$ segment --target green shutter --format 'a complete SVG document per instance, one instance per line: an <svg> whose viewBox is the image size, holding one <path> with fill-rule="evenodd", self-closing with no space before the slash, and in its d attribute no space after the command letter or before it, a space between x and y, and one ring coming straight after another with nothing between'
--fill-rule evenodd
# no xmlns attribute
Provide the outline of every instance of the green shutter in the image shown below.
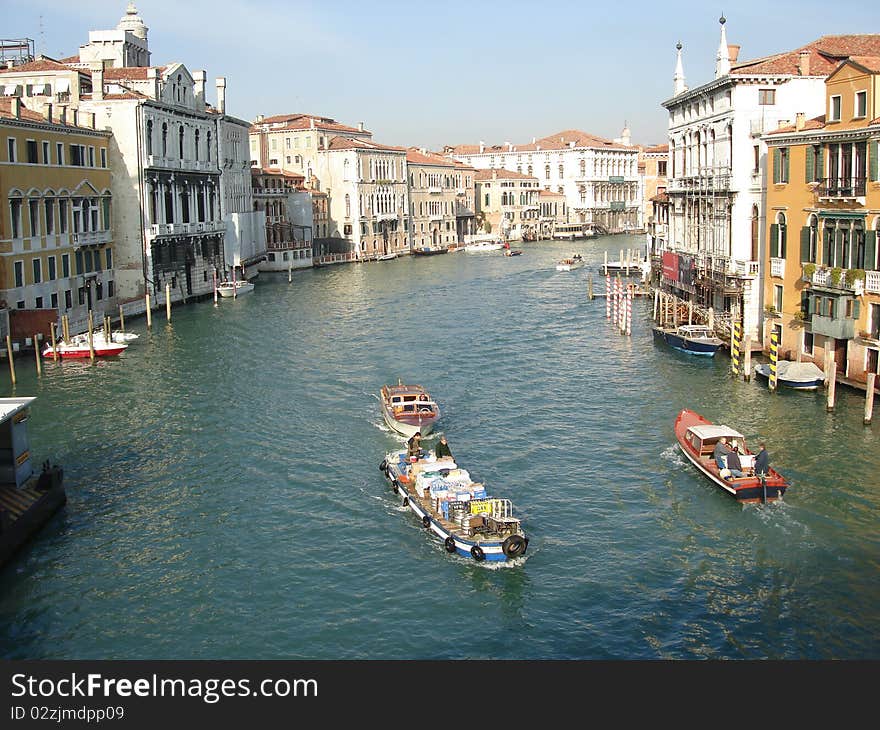
<svg viewBox="0 0 880 730"><path fill-rule="evenodd" d="M781 225L781 234L780 247L779 258L786 259L787 229L787 225Z"/></svg>
<svg viewBox="0 0 880 730"><path fill-rule="evenodd" d="M780 148L774 148L773 161L773 180L774 184L779 183L780 181L781 157L781 152Z"/></svg>
<svg viewBox="0 0 880 730"><path fill-rule="evenodd" d="M878 140L871 141L870 150L870 158L869 162L870 166L870 179L873 181L878 181L878 156Z"/></svg>
<svg viewBox="0 0 880 730"><path fill-rule="evenodd" d="M810 236L811 230L809 226L801 228L801 262L810 262Z"/></svg>
<svg viewBox="0 0 880 730"><path fill-rule="evenodd" d="M853 298L853 319L858 321L860 314L860 302L858 298Z"/></svg>
<svg viewBox="0 0 880 730"><path fill-rule="evenodd" d="M824 177L824 162L823 160L824 148L820 146L817 153L816 160L816 180L821 182Z"/></svg>
<svg viewBox="0 0 880 730"><path fill-rule="evenodd" d="M876 231L865 231L865 268L869 270L876 270L878 265L876 260L877 252L877 235Z"/></svg>
<svg viewBox="0 0 880 730"><path fill-rule="evenodd" d="M805 146L805 182L809 183L815 181L815 169L814 148L811 146Z"/></svg>
<svg viewBox="0 0 880 730"><path fill-rule="evenodd" d="M770 239L768 247L769 251L769 255L771 258L775 258L778 245L779 227L776 223L770 225Z"/></svg>
<svg viewBox="0 0 880 730"><path fill-rule="evenodd" d="M789 170L789 165L790 161L791 149L790 148L786 148L787 153L785 157L785 161L783 173L781 180L786 183L790 181Z"/></svg>

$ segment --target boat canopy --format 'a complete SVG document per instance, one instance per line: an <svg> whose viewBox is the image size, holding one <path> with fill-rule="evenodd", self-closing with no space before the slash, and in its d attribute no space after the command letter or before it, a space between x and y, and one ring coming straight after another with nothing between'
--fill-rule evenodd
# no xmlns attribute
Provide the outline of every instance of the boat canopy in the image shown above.
<svg viewBox="0 0 880 730"><path fill-rule="evenodd" d="M711 336L711 330L705 325L695 325L680 325L678 328L678 332L683 335L690 336Z"/></svg>
<svg viewBox="0 0 880 730"><path fill-rule="evenodd" d="M709 424L691 426L688 430L695 435L702 441L713 440L717 440L721 437L735 438L745 441L744 436L735 430L725 425Z"/></svg>

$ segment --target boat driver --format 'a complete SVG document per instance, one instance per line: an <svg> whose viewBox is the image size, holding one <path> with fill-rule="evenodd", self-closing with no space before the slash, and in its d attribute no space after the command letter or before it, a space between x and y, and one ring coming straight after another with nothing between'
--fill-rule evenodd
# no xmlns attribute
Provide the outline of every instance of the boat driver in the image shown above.
<svg viewBox="0 0 880 730"><path fill-rule="evenodd" d="M422 456L421 441L421 434L419 430L407 441L407 458L415 457L419 458Z"/></svg>

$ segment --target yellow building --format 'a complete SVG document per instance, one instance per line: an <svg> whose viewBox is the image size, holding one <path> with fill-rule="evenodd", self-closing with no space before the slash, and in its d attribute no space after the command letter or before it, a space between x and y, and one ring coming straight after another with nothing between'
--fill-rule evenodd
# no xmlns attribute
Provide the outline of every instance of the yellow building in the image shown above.
<svg viewBox="0 0 880 730"><path fill-rule="evenodd" d="M536 177L503 169L476 170L475 177L475 195L477 219L483 230L510 240L528 239L536 233L540 220L539 193L541 188Z"/></svg>
<svg viewBox="0 0 880 730"><path fill-rule="evenodd" d="M880 260L877 240L880 229L880 178L878 174L878 140L880 136L880 57L853 56L842 62L826 79L826 115L807 121L799 114L795 124L768 133L767 229L768 243L764 256L765 288L764 350L769 350L769 333L776 329L780 339L780 358L810 360L823 367L826 352L832 352L840 376L864 384L868 372L877 373L880 348Z"/></svg>
<svg viewBox="0 0 880 730"><path fill-rule="evenodd" d="M92 309L97 322L116 311L111 223L111 173L107 162L111 134L80 124L92 120L91 114L52 119L25 108L18 97L0 98L0 282L0 308L11 310L10 325L15 337L15 319L26 319L22 311L46 310L46 316L32 315L28 319L42 323L41 332L47 333L49 322L58 322L60 315L68 314L73 333L86 328L88 311Z"/></svg>

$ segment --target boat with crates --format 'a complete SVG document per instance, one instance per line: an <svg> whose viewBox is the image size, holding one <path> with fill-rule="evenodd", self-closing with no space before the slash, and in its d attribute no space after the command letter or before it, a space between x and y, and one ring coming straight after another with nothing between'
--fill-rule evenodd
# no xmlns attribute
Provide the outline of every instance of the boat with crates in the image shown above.
<svg viewBox="0 0 880 730"><path fill-rule="evenodd" d="M506 562L524 556L530 541L523 531L520 520L513 515L513 507L510 500L488 495L484 484L472 480L467 470L461 468L451 456L438 458L432 453L407 458L407 450L388 452L379 467L394 492L421 521L423 527L443 542L447 552L471 558L477 561Z"/></svg>

